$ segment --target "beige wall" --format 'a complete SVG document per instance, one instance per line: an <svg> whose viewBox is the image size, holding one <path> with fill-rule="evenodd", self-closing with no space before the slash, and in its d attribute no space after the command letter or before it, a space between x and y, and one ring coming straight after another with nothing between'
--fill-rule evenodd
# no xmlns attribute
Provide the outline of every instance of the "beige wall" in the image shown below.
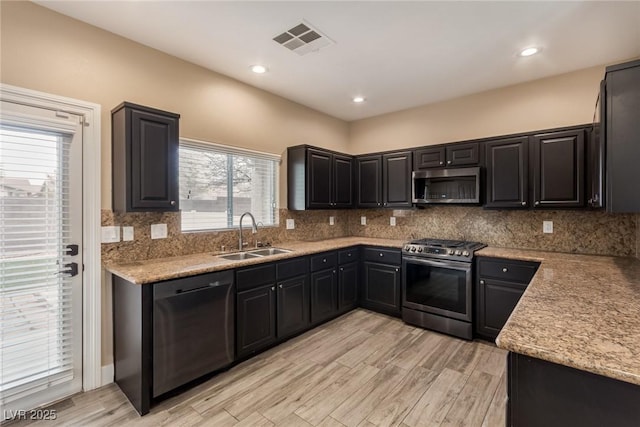
<svg viewBox="0 0 640 427"><path fill-rule="evenodd" d="M351 123L349 144L350 150L353 154L451 142L566 126L591 123L600 82L604 75L604 65L534 81L384 115Z"/></svg>
<svg viewBox="0 0 640 427"><path fill-rule="evenodd" d="M197 66L28 2L13 2L1 1L1 31L2 42L0 80L5 83L96 103L102 105L102 208L111 208L111 159L110 110L125 100L181 114L180 136L205 140L278 154L283 154L288 145L310 144L347 152L348 130L347 123L248 85ZM286 167L281 169L281 205L286 207Z"/></svg>

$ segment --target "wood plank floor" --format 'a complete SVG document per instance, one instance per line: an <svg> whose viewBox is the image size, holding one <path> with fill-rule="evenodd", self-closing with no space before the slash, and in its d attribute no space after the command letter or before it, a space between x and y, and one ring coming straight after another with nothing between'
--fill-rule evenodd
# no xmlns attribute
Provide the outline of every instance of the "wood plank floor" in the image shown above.
<svg viewBox="0 0 640 427"><path fill-rule="evenodd" d="M506 385L506 352L482 341L468 342L407 325L400 320L365 310L358 309L280 345L155 406L148 415L140 418L117 386L113 384L93 391L76 395L50 407L57 410L57 421L11 422L10 427L26 425L129 426L338 426L472 426L501 427L505 425Z"/></svg>

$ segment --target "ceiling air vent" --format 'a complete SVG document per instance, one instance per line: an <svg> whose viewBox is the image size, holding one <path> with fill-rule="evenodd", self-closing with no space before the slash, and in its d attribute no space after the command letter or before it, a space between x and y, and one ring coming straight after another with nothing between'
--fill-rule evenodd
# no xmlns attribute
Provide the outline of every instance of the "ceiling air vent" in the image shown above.
<svg viewBox="0 0 640 427"><path fill-rule="evenodd" d="M302 56L310 52L316 51L322 48L330 45L334 43L331 39L305 21L280 34L273 38L273 40L290 50Z"/></svg>

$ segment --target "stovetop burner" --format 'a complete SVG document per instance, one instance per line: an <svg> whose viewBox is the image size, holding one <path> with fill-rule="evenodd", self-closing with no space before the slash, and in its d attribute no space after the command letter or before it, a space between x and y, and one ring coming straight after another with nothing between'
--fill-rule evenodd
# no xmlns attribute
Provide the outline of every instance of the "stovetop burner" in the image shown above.
<svg viewBox="0 0 640 427"><path fill-rule="evenodd" d="M403 253L406 255L436 258L447 259L471 262L475 251L486 246L484 243L456 240L434 239L425 238L411 241L405 245Z"/></svg>

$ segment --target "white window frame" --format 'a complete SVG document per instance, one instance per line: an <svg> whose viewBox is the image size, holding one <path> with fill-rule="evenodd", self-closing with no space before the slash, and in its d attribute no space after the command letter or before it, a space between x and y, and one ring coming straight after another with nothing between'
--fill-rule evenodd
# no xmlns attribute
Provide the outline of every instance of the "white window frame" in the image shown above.
<svg viewBox="0 0 640 427"><path fill-rule="evenodd" d="M183 143L204 149L209 148L218 150L221 153L242 156L248 156L260 158L276 162L275 175L274 200L275 220L274 224L263 225L265 227L279 227L279 191L280 181L279 171L281 163L281 156L276 154L268 153L226 145L205 141L187 138L180 138L180 147ZM195 230L183 230L181 220L181 233L217 232L232 230L237 230L238 227L212 228L206 228Z"/></svg>
<svg viewBox="0 0 640 427"><path fill-rule="evenodd" d="M83 312L82 316L83 390L87 391L103 386L101 341L102 327L102 302L101 295L102 285L101 262L101 175L101 133L101 106L97 104L0 83L0 99L35 107L64 111L84 117L83 138L82 180L83 242L84 251L83 266Z"/></svg>

